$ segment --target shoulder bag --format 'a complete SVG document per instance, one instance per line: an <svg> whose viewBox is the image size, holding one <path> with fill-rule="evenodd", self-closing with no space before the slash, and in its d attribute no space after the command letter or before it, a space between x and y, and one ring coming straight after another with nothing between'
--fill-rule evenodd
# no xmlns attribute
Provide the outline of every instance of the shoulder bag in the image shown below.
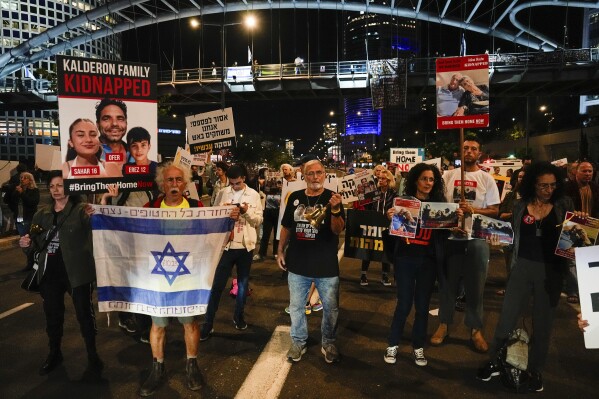
<svg viewBox="0 0 599 399"><path fill-rule="evenodd" d="M29 271L27 275L21 284L21 288L29 292L39 293L39 287L38 278L37 274L39 269L40 256L41 251L33 251L33 268ZM49 244L53 239L63 224L69 216L74 207L74 205L69 212L63 220L58 225L53 227L49 232L48 235L41 248L43 249L47 248ZM41 229L41 227L36 225L32 225L30 230Z"/></svg>

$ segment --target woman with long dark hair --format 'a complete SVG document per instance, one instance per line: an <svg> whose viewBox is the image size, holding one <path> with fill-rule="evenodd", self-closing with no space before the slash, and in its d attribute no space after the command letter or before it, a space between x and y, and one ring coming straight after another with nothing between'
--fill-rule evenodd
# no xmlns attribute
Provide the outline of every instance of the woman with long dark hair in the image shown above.
<svg viewBox="0 0 599 399"><path fill-rule="evenodd" d="M538 162L528 167L519 188L520 199L514 204L512 222L514 232L512 265L502 309L490 351L491 361L478 371L477 379L488 381L499 374L497 363L497 355L514 329L523 310L532 295L533 303L532 320L533 334L529 350L528 371L530 375L529 390L539 392L543 390L542 371L546 361L553 320L567 268L567 259L554 254L566 212L574 209L572 201L564 195L564 179L560 168L546 162Z"/></svg>
<svg viewBox="0 0 599 399"><path fill-rule="evenodd" d="M65 309L64 302L64 294L68 292L72 299L80 329L87 349L89 370L98 372L104 367L96 351L96 337L97 329L92 301L93 283L96 277L92 246L92 234L89 215L85 204L81 203L79 197L65 195L62 172L57 170L49 173L48 183L52 204L39 210L33 217L31 233L20 238L19 245L32 251L39 252L37 277L43 302L43 307L46 318L46 329L49 339L50 354L39 370L40 375L47 374L56 368L63 360L61 349Z"/></svg>
<svg viewBox="0 0 599 399"><path fill-rule="evenodd" d="M397 238L394 253L394 267L397 290L397 301L388 341L388 345L384 357L385 362L392 364L396 362L398 347L407 317L411 310L413 303L415 308L415 318L412 330L412 343L414 360L417 366L426 366L427 361L424 355L424 346L426 339L430 298L437 273L443 262L443 243L449 234L444 230L423 229L418 225L414 239ZM421 163L410 169L407 178L404 195L415 197L423 202L446 202L444 184L437 166ZM387 212L388 219L392 219L395 210L392 206Z"/></svg>

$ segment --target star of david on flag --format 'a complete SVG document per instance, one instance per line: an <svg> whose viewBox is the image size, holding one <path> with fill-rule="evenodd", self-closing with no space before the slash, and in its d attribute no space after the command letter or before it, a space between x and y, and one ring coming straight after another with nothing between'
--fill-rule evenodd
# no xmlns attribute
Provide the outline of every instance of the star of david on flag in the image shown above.
<svg viewBox="0 0 599 399"><path fill-rule="evenodd" d="M151 251L152 254L156 262L155 266L151 272L151 274L165 275L164 276L172 287L173 282L179 275L190 274L189 270L185 265L185 261L189 255L189 252L175 252L170 240L162 251ZM169 271L165 268L165 262L172 258L177 264L175 271ZM172 265L166 265L167 266L173 266Z"/></svg>

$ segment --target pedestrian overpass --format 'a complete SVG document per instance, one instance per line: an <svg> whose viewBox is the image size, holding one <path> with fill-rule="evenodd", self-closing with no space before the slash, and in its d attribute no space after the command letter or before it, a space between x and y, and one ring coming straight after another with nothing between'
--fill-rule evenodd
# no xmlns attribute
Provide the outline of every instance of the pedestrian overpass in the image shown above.
<svg viewBox="0 0 599 399"><path fill-rule="evenodd" d="M568 1L564 0L508 0L500 1L480 0L466 2L453 0L308 0L304 1L284 0L113 0L48 29L9 49L0 55L0 78L7 76L25 66L74 49L84 49L86 43L111 35L150 25L193 17L203 18L217 15L224 25L228 15L263 10L273 11L302 9L315 10L334 10L338 12L355 12L372 13L410 19L425 23L458 28L469 34L470 32L505 40L532 50L551 51L565 47L567 32L561 42L553 38L552 32L542 32L543 26L537 26L552 9L567 15L569 8L582 8L599 9L599 1L593 0Z"/></svg>
<svg viewBox="0 0 599 399"><path fill-rule="evenodd" d="M350 97L368 97L370 81L373 77L367 60L352 61L309 63L299 67L292 63L223 68L203 68L163 71L159 72L159 95L170 95L168 103L218 102L224 90L227 102L237 101ZM518 97L548 95L589 95L599 93L599 49L575 49L547 52L532 52L489 55L491 96L496 97ZM405 64L406 88L408 94L421 95L433 94L435 86L435 58L413 58L398 61Z"/></svg>

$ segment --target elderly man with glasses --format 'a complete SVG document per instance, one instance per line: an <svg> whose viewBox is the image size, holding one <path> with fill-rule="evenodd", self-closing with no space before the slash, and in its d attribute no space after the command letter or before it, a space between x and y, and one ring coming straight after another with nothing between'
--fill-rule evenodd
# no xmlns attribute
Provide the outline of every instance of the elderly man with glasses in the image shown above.
<svg viewBox="0 0 599 399"><path fill-rule="evenodd" d="M321 325L322 341L321 351L327 363L338 362L339 354L335 344L338 313L339 283L339 267L337 255L339 236L345 226L345 215L339 194L324 188L325 172L323 164L317 160L311 160L305 164L303 170L307 185L306 189L295 191L289 196L282 221L277 260L279 267L288 273L288 280L290 296L291 335L292 343L287 355L288 359L293 362L298 362L307 350L308 329L305 311L305 306L312 281L320 295L323 306L323 316ZM324 220L319 218L324 212Z"/></svg>

